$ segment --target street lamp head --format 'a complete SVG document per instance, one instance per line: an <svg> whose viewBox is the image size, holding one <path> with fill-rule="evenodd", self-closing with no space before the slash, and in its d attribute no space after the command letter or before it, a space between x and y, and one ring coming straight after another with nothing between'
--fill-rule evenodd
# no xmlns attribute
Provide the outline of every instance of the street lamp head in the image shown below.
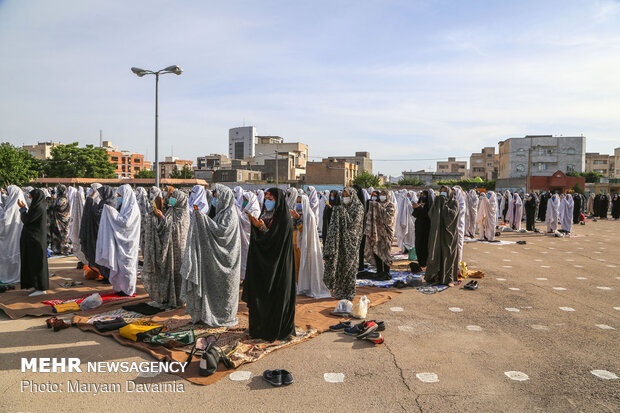
<svg viewBox="0 0 620 413"><path fill-rule="evenodd" d="M174 65L166 68L163 70L165 71L173 73L177 75L180 75L183 71L178 65Z"/></svg>
<svg viewBox="0 0 620 413"><path fill-rule="evenodd" d="M134 73L139 77L142 77L147 74L147 71L143 69L135 67L132 67L131 70Z"/></svg>

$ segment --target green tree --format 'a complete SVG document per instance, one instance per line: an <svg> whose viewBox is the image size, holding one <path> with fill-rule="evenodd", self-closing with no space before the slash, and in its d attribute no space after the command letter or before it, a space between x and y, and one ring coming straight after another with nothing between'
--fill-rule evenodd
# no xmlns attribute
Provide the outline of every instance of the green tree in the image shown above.
<svg viewBox="0 0 620 413"><path fill-rule="evenodd" d="M14 146L7 142L0 143L0 185L7 186L11 184L20 186L24 186L28 184L30 180L39 177L42 166L40 161L31 156L26 150Z"/></svg>
<svg viewBox="0 0 620 413"><path fill-rule="evenodd" d="M152 170L143 169L135 173L134 176L135 179L154 179L155 177L155 172Z"/></svg>
<svg viewBox="0 0 620 413"><path fill-rule="evenodd" d="M575 184L572 189L573 189L574 192L577 193L584 195L585 195L585 193L583 189L579 184L580 183L575 183Z"/></svg>
<svg viewBox="0 0 620 413"><path fill-rule="evenodd" d="M594 171L588 171L586 172L569 172L568 171L567 176L579 177L584 177L586 183L595 183L599 182L600 178L604 177L604 175L598 172Z"/></svg>
<svg viewBox="0 0 620 413"><path fill-rule="evenodd" d="M424 186L424 184L421 180L414 178L403 178L398 181L398 185L401 186Z"/></svg>
<svg viewBox="0 0 620 413"><path fill-rule="evenodd" d="M380 184L380 177L373 175L366 171L363 171L354 178L353 183L359 185L363 188L374 187L378 187Z"/></svg>
<svg viewBox="0 0 620 413"><path fill-rule="evenodd" d="M109 160L109 156L105 149L88 145L82 148L78 147L78 142L70 144L53 147L51 152L52 158L45 161L45 174L49 177L76 178L115 178L116 165Z"/></svg>
<svg viewBox="0 0 620 413"><path fill-rule="evenodd" d="M174 168L171 172L170 171L169 178L174 179L189 179L193 178L193 173L191 169L186 165L180 170L178 168Z"/></svg>

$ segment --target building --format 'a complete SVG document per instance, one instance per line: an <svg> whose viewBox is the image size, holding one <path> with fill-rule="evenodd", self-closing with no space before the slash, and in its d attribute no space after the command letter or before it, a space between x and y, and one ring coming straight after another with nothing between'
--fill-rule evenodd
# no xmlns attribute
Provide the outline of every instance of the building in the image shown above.
<svg viewBox="0 0 620 413"><path fill-rule="evenodd" d="M614 175L614 179L618 180L619 178L620 180L620 146L619 148L615 148L614 153L614 171L615 169Z"/></svg>
<svg viewBox="0 0 620 413"><path fill-rule="evenodd" d="M372 174L373 170L372 161L370 158L370 152L355 152L355 156L342 156L328 157L327 160L332 161L347 162L355 164L358 166L358 174L365 171Z"/></svg>
<svg viewBox="0 0 620 413"><path fill-rule="evenodd" d="M420 181L426 186L430 186L437 183L439 181L455 180L459 180L463 177L460 172L427 172L423 170L418 171L402 171L402 179L415 179Z"/></svg>
<svg viewBox="0 0 620 413"><path fill-rule="evenodd" d="M616 158L615 153L614 155L610 155L595 153L586 153L586 162L585 171L588 172L594 171L599 173L603 175L603 177L612 179L615 178ZM614 151L620 151L620 148L618 148Z"/></svg>
<svg viewBox="0 0 620 413"><path fill-rule="evenodd" d="M336 185L347 186L351 185L353 180L358 175L358 165L350 162L325 159L320 162L307 162L306 167L305 184L310 185Z"/></svg>
<svg viewBox="0 0 620 413"><path fill-rule="evenodd" d="M115 175L119 178L126 178L133 179L135 173L144 170L151 170L151 163L144 160L144 155L130 152L132 151L119 150L115 145L114 147L111 141L102 141L102 148L105 149L108 154L110 162L116 165Z"/></svg>
<svg viewBox="0 0 620 413"><path fill-rule="evenodd" d="M565 173L572 172L583 172L585 168L585 154L586 138L582 136L578 137L556 137L549 135L535 135L522 138L510 138L499 143L499 163L498 178L524 178L529 174L533 176L548 176L554 171L559 170Z"/></svg>
<svg viewBox="0 0 620 413"><path fill-rule="evenodd" d="M278 159L286 159L286 162L278 161L278 168L281 169L283 165L286 170L279 170L278 175L286 177L286 181L290 181L301 180L306 173L306 165L308 161L309 153L308 145L298 142L285 142L281 137L273 136L259 136L255 148L255 157L249 160L254 167L251 169L258 169L263 171L263 176L267 179L271 175L275 176L275 170L271 171L271 167L266 167L269 163L275 168L276 153Z"/></svg>
<svg viewBox="0 0 620 413"><path fill-rule="evenodd" d="M231 164L231 159L225 155L221 154L210 154L212 155L207 155L197 158L197 170L215 170L225 168L230 168Z"/></svg>
<svg viewBox="0 0 620 413"><path fill-rule="evenodd" d="M42 160L51 159L51 151L53 147L62 145L62 143L49 141L50 142L39 142L35 145L23 145L23 149L29 152L31 156L37 159Z"/></svg>
<svg viewBox="0 0 620 413"><path fill-rule="evenodd" d="M235 182L239 183L246 182L256 182L262 180L262 172L254 170L234 169L218 169L213 172L213 183L230 182Z"/></svg>
<svg viewBox="0 0 620 413"><path fill-rule="evenodd" d="M442 173L450 173L454 174L456 173L460 174L461 179L467 175L467 161L458 161L453 157L449 157L447 161L437 161L437 172Z"/></svg>
<svg viewBox="0 0 620 413"><path fill-rule="evenodd" d="M483 147L480 153L473 153L470 157L468 178L480 178L489 181L498 179L499 159L499 154L495 154L495 147Z"/></svg>
<svg viewBox="0 0 620 413"><path fill-rule="evenodd" d="M159 162L160 175L160 179L169 178L173 170L181 170L185 167L187 167L191 170L192 169L193 161L189 160L181 160L176 157L170 156L166 156L164 162Z"/></svg>
<svg viewBox="0 0 620 413"><path fill-rule="evenodd" d="M256 128L252 126L244 127L231 128L229 131L229 158L242 160L248 158L255 157L256 132Z"/></svg>
<svg viewBox="0 0 620 413"><path fill-rule="evenodd" d="M529 176L529 191L537 191L541 190L553 192L564 193L573 189L577 185L583 190L585 190L585 177L574 177L568 176L563 172L559 170L549 176Z"/></svg>

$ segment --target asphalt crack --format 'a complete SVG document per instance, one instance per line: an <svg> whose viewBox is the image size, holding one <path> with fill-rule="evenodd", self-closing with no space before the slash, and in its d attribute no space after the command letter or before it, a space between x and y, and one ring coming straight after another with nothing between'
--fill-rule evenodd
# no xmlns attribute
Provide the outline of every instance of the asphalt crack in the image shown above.
<svg viewBox="0 0 620 413"><path fill-rule="evenodd" d="M399 366L397 362L396 357L391 348L385 342L384 344L385 348L386 348L392 357L393 362L394 366L398 369L401 379L402 382L406 388L410 391L412 391L411 387L410 387L405 378L404 375L403 369Z"/></svg>

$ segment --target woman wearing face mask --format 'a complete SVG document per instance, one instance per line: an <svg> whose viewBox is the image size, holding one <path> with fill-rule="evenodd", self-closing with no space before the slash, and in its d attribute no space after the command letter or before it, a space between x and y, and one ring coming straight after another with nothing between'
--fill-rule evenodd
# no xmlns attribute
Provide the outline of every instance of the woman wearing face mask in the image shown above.
<svg viewBox="0 0 620 413"><path fill-rule="evenodd" d="M555 233L558 227L559 211L559 202L560 204L559 198L557 194L553 194L549 200L548 200L546 212L546 219L545 221L547 229L547 233Z"/></svg>
<svg viewBox="0 0 620 413"><path fill-rule="evenodd" d="M329 198L326 200L326 204L323 217L323 224L322 228L321 237L325 243L325 241L329 229L331 218L333 212L333 208L336 206L341 205L341 201L340 196L337 190L332 190L329 194Z"/></svg>
<svg viewBox="0 0 620 413"><path fill-rule="evenodd" d="M431 284L436 284L447 285L452 287L458 278L458 226L459 206L457 201L451 191L443 185L440 189L440 194L435 199L432 207L429 213L431 221L429 240L429 251L428 264L425 275L425 281Z"/></svg>
<svg viewBox="0 0 620 413"><path fill-rule="evenodd" d="M140 212L134 192L128 184L120 186L116 191L116 209L104 204L99 229L96 251L96 263L110 269L109 280L117 294L132 296L135 292L137 277L139 238L141 224Z"/></svg>
<svg viewBox="0 0 620 413"><path fill-rule="evenodd" d="M241 209L237 208L240 228L241 246L241 266L240 279L244 281L247 268L247 256L249 247L251 232L251 224L249 215L258 218L260 214L260 206L257 197L254 193L246 191L244 194Z"/></svg>
<svg viewBox="0 0 620 413"><path fill-rule="evenodd" d="M241 250L238 217L239 212L233 192L223 185L215 184L217 195L215 219L212 219L196 210L191 221L184 262L180 272L183 280L181 298L186 304L186 313L191 315L194 324L200 321L212 327L229 327L237 324L241 259Z"/></svg>
<svg viewBox="0 0 620 413"><path fill-rule="evenodd" d="M85 275L87 279L99 279L104 283L108 283L110 268L96 263L96 248L99 231L100 222L105 204L116 209L116 198L114 194L114 189L107 185L99 186L95 191L93 191L85 203L80 230L80 246L88 265L85 269Z"/></svg>
<svg viewBox="0 0 620 413"><path fill-rule="evenodd" d="M69 240L70 206L67 196L67 188L63 185L58 185L56 189L56 197L50 206L51 210L49 215L51 219L49 224L51 240L51 249L56 254L69 255L72 251Z"/></svg>
<svg viewBox="0 0 620 413"><path fill-rule="evenodd" d="M46 294L46 291L49 287L49 279L47 253L47 215L45 194L39 189L34 189L29 194L31 201L30 207L26 209L26 203L20 199L16 201L20 208L21 218L23 225L19 242L20 250L20 281L22 289L31 289L30 296Z"/></svg>
<svg viewBox="0 0 620 413"><path fill-rule="evenodd" d="M284 192L276 188L271 188L265 192L264 206L259 219L249 217L252 224L250 243L248 254L246 277L242 296L242 300L247 303L249 311L249 332L251 337L270 341L286 339L296 334L294 325L296 292L295 277L295 263L292 238L293 234L293 225Z"/></svg>
<svg viewBox="0 0 620 413"><path fill-rule="evenodd" d="M181 268L184 256L190 218L187 205L188 199L186 194L178 190L168 190L168 208L165 214L155 206L152 214L148 215L144 222L145 226L144 231L145 240L143 252L144 266L142 271L144 288L152 299L159 304L176 309L182 305L180 300L181 286Z"/></svg>
<svg viewBox="0 0 620 413"><path fill-rule="evenodd" d="M295 277L296 283L299 279L299 271L301 252L300 247L298 243L299 235L304 229L302 215L302 196L308 197L304 194L301 195L296 198L296 204L295 208L290 210L290 214L293 221L293 242L295 262ZM312 210L309 211L312 213Z"/></svg>
<svg viewBox="0 0 620 413"><path fill-rule="evenodd" d="M430 193L430 190L424 190L419 198L418 202L413 204L413 215L415 218L415 248L419 266L424 270L427 266L428 250L428 242L430 227L430 221L429 212L433 203L433 199Z"/></svg>
<svg viewBox="0 0 620 413"><path fill-rule="evenodd" d="M20 276L20 238L22 231L23 225L20 212L21 207L18 201L23 205L26 205L26 200L22 191L16 185L9 185L6 191L6 197L2 205L0 205L0 232L2 248L0 248L0 281L4 284L9 284L18 283Z"/></svg>
<svg viewBox="0 0 620 413"><path fill-rule="evenodd" d="M325 264L324 277L325 284L331 291L333 297L339 300L345 299L351 301L355 296L356 279L359 265L359 252L363 229L364 208L352 187L347 187L343 190L342 197L343 205L333 207L330 223L323 251Z"/></svg>
<svg viewBox="0 0 620 413"><path fill-rule="evenodd" d="M365 252L365 258L370 262L374 263L377 270L376 280L391 280L390 270L390 266L392 262L391 251L391 246L394 236L394 229L396 216L396 212L394 206L388 197L389 195L387 190L382 190L379 196L379 201L371 201L369 204L364 233L366 239Z"/></svg>

